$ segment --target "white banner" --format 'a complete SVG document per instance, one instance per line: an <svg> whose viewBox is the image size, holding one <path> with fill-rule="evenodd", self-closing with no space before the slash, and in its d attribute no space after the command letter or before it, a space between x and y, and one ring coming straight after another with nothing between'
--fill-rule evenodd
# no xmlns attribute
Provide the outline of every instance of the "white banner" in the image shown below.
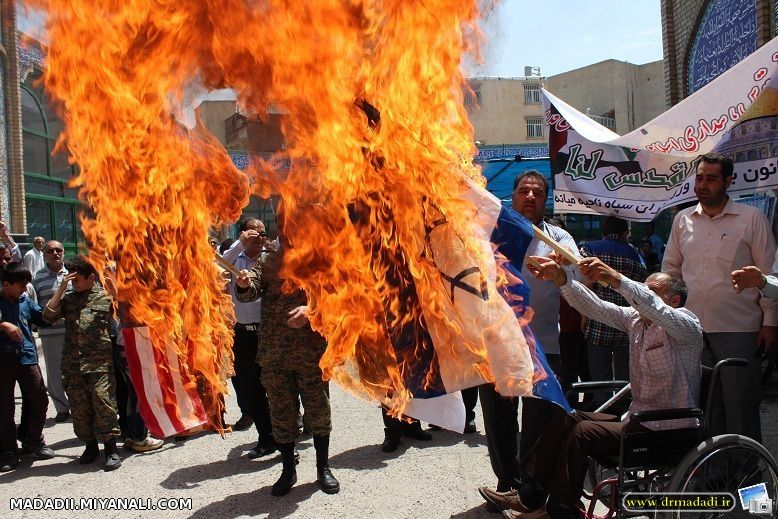
<svg viewBox="0 0 778 519"><path fill-rule="evenodd" d="M545 90L543 100L549 139L549 151L554 182L554 212L611 214L635 221L650 221L663 209L696 199L693 189L698 157L712 151L728 156L736 163L730 194L751 192L778 187L778 43L775 38L696 93L645 125L622 137L602 126Z"/></svg>

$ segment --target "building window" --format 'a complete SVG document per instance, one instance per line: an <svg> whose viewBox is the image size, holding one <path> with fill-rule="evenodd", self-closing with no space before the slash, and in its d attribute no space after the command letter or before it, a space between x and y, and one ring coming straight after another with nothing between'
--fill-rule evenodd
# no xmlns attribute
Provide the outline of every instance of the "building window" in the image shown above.
<svg viewBox="0 0 778 519"><path fill-rule="evenodd" d="M524 90L524 100L525 104L541 104L541 84L538 82L527 82L523 84Z"/></svg>
<svg viewBox="0 0 778 519"><path fill-rule="evenodd" d="M526 120L527 138L541 138L544 136L543 127L543 119L540 117L528 117Z"/></svg>
<svg viewBox="0 0 778 519"><path fill-rule="evenodd" d="M67 183L77 172L76 166L69 164L67 150L62 148L55 150L55 144L65 124L59 118L43 88L39 71L30 75L21 86L23 153L27 226L29 236L42 236L46 239L53 239L62 242L68 253L73 253L85 245L78 218L78 213L82 205L78 199L76 190L67 187Z"/></svg>
<svg viewBox="0 0 778 519"><path fill-rule="evenodd" d="M464 93L464 106L467 108L478 108L481 104L481 95L480 84L475 84L471 83L466 86Z"/></svg>

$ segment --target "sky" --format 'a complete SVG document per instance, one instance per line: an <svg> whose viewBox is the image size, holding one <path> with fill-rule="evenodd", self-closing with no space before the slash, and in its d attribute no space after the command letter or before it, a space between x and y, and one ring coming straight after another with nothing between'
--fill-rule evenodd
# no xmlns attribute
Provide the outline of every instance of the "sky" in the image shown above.
<svg viewBox="0 0 778 519"><path fill-rule="evenodd" d="M486 40L482 47L483 64L466 71L467 75L514 77L524 75L524 66L540 67L540 74L546 77L609 59L623 60L638 64L659 60L663 58L660 6L660 0L501 0L489 15L485 25ZM38 38L42 37L42 16L20 10L18 19L19 29ZM218 91L205 96L196 96L192 106L197 106L204 99L228 99L233 97L230 91ZM189 125L193 122L191 110L187 110L183 121Z"/></svg>
<svg viewBox="0 0 778 519"><path fill-rule="evenodd" d="M609 59L615 59L640 64L663 59L660 0L534 0L503 0L489 17L486 27L488 41L483 52L486 63L476 72L480 75L501 76L524 76L524 66L540 66L542 76L550 76Z"/></svg>

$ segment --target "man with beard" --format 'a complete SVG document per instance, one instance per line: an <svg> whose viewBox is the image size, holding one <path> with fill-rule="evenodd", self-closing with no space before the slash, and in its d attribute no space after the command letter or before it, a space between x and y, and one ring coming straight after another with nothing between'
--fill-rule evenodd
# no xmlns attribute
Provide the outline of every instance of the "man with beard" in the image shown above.
<svg viewBox="0 0 778 519"><path fill-rule="evenodd" d="M704 361L710 365L725 358L738 357L749 360L749 369L724 369L721 374L722 397L712 411L712 433L739 433L761 442L761 429L759 407L761 396L760 356L762 351L770 351L778 341L778 301L763 297L757 290L745 290L737 294L731 288L731 272L753 264L763 272L771 272L775 256L776 246L770 226L764 215L755 208L734 202L726 193L733 180L733 162L727 157L711 153L702 156L697 169L694 188L699 203L678 213L675 217L663 260L663 271L682 278L690 289L686 307L698 316L710 342L710 349L704 352Z"/></svg>

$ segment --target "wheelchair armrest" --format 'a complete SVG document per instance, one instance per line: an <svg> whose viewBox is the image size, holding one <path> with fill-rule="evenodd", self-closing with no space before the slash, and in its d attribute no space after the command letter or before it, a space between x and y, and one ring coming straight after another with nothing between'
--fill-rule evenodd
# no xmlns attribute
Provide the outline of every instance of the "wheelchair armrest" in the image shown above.
<svg viewBox="0 0 778 519"><path fill-rule="evenodd" d="M662 409L646 411L639 411L631 414L629 418L630 423L642 423L650 421L655 421L672 420L688 418L703 418L703 411L698 408L677 408L675 409Z"/></svg>
<svg viewBox="0 0 778 519"><path fill-rule="evenodd" d="M741 358L734 357L732 358L727 358L720 361L715 364L714 369L725 366L729 366L746 367L748 366L748 360Z"/></svg>

